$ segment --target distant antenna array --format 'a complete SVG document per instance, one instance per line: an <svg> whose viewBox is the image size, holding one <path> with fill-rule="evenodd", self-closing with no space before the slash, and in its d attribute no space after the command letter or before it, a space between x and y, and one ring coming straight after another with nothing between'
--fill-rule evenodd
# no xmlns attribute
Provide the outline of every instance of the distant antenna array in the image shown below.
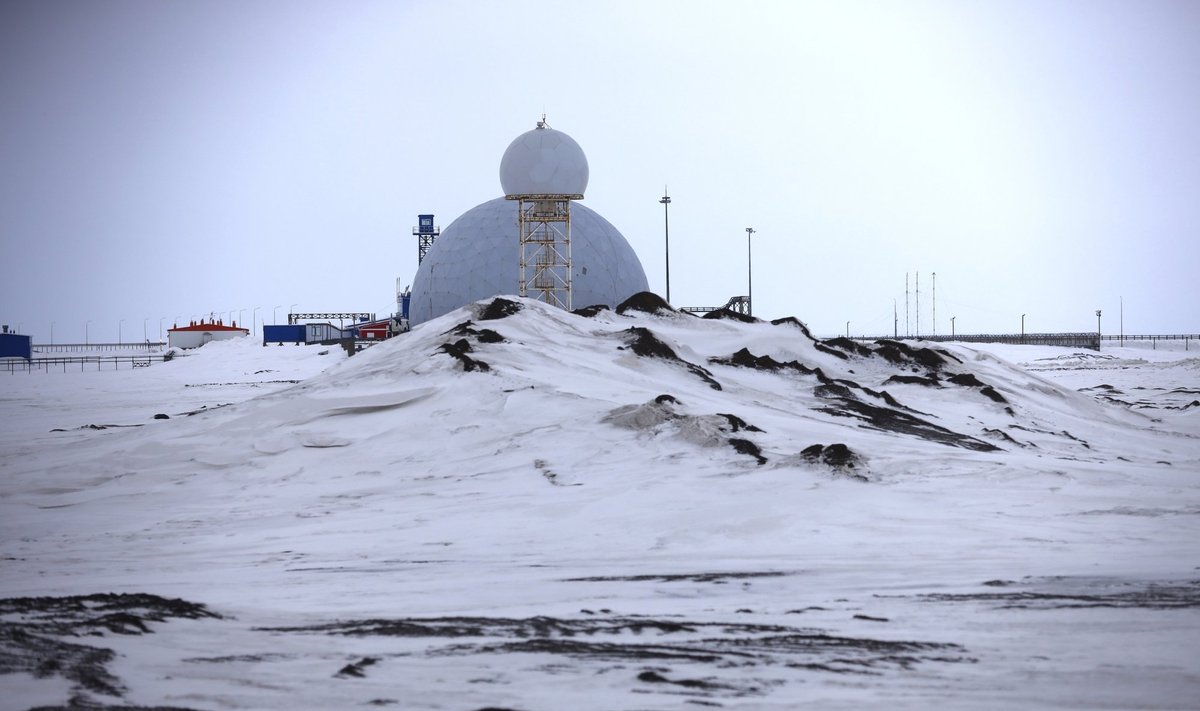
<svg viewBox="0 0 1200 711"><path fill-rule="evenodd" d="M905 280L905 326L906 336L920 336L920 292L919 271L914 274L915 286L915 291L914 295L915 305L911 312L913 319L913 326L910 330L910 294L909 283L909 275L906 271ZM936 335L936 271L932 275L932 335ZM898 317L896 317L897 324L896 329L898 333Z"/></svg>

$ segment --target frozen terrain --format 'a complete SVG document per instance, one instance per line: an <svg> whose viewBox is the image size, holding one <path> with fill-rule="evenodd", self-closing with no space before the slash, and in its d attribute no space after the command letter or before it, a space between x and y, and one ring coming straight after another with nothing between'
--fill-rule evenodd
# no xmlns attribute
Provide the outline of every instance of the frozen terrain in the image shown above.
<svg viewBox="0 0 1200 711"><path fill-rule="evenodd" d="M1127 347L1089 354L1059 348L817 340L798 322L764 323L676 314L646 295L617 310L571 314L520 299L480 302L348 358L341 349L217 342L163 364L127 371L0 374L0 706L17 709L76 705L202 709L554 709L1195 708L1200 687L1200 352Z"/></svg>

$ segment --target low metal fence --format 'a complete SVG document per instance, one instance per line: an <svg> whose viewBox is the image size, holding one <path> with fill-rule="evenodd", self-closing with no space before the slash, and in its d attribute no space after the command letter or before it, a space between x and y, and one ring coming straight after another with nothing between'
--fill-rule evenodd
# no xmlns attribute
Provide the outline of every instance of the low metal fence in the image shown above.
<svg viewBox="0 0 1200 711"><path fill-rule="evenodd" d="M1197 340L1200 344L1200 334L1117 335L1102 335L1095 332L1089 333L1051 333L931 335L894 337L889 335L881 336L853 336L853 340L867 341L886 340L919 340L939 342L992 343L1019 345L1045 345L1084 348L1099 350L1103 344L1125 345L1135 343L1150 343L1155 350L1159 342L1182 342L1185 350L1190 351L1190 340Z"/></svg>
<svg viewBox="0 0 1200 711"><path fill-rule="evenodd" d="M23 372L27 373L44 372L66 372L77 369L81 372L91 371L118 370L122 368L135 368L148 367L155 363L170 361L173 357L172 353L119 356L36 357L28 360L22 359L6 359L0 363L0 371L5 371L10 374Z"/></svg>

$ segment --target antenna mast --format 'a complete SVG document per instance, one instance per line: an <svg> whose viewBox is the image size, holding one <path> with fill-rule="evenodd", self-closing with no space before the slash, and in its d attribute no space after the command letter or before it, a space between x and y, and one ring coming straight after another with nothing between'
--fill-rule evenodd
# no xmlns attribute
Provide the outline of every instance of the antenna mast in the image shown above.
<svg viewBox="0 0 1200 711"><path fill-rule="evenodd" d="M920 317L919 298L920 294L919 285L919 271L917 271L915 275L915 321L916 335L919 339L921 333L920 328Z"/></svg>

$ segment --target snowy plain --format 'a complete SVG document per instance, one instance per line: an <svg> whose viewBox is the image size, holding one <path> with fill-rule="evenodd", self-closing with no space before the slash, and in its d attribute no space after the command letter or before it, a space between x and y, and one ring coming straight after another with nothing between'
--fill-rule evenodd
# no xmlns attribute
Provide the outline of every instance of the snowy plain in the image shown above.
<svg viewBox="0 0 1200 711"><path fill-rule="evenodd" d="M408 709L947 708L1189 709L1200 699L1200 405L1200 351L1129 346L1096 353L1049 347L814 340L800 324L707 319L655 309L575 315L514 298L468 306L350 357L338 348L216 342L147 369L0 374L0 706L19 709L68 705L242 709L394 707Z"/></svg>

